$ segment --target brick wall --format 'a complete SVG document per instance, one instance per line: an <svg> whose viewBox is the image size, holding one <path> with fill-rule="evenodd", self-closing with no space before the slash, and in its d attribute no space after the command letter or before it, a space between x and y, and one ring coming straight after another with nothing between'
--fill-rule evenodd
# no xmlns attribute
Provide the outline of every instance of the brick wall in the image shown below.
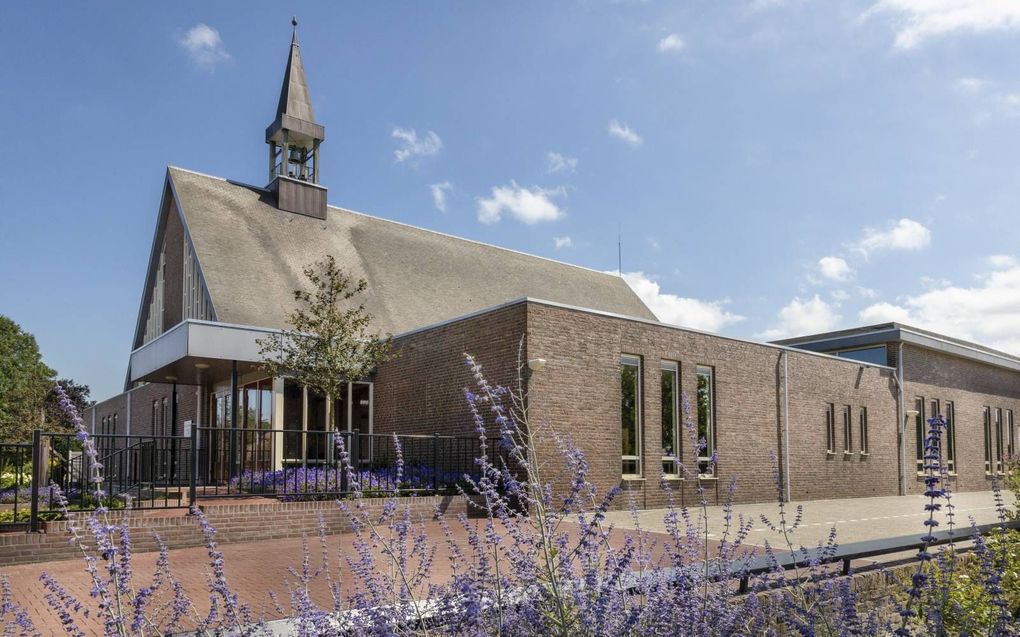
<svg viewBox="0 0 1020 637"><path fill-rule="evenodd" d="M602 492L621 483L620 385L619 360L622 352L643 357L643 447L644 480L627 480L621 484L639 507L661 506L667 499L660 483L661 465L660 360L680 362L680 389L693 399L696 393L696 365L712 366L715 373L716 435L719 458L719 481L706 481L713 502L717 493L723 498L729 479L737 479L736 500L746 502L774 499L772 454L779 454L782 419L781 349L637 321L617 318L538 303L528 303L528 358L547 358L547 367L533 377L530 407L533 420L540 428L540 449L547 450L547 474L561 481L567 478L555 456L555 435L570 437L584 451L591 465L592 478ZM896 494L896 406L890 370L794 351L789 358L789 386L792 487L794 498L823 498ZM862 459L859 453L842 458L842 427L837 427L837 456L825 453L825 406L829 403L869 408L871 455ZM689 502L693 485L689 482L671 484ZM693 467L693 445L685 441L683 457Z"/></svg>
<svg viewBox="0 0 1020 637"><path fill-rule="evenodd" d="M169 402L172 393L172 385L161 383L149 383L97 403L81 415L91 432L93 412L95 412L95 431L99 433L101 418L117 416L117 433L122 435L128 433L128 395L131 394L130 434L146 436L158 434L153 429L152 403L156 400L162 401L165 397ZM178 385L178 408L177 435L183 435L183 424L187 419L197 423L198 405L197 386Z"/></svg>
<svg viewBox="0 0 1020 637"><path fill-rule="evenodd" d="M957 476L950 486L958 491L991 489L991 478L985 474L983 409L986 405L994 410L1001 407L1003 414L1003 429L1006 425L1006 409L1012 409L1014 414L1014 429L1020 414L1020 374L1001 368L909 345L903 345L905 409L914 409L915 397L924 397L926 405L926 418L931 416L928 404L932 398L939 400L942 412L946 401L952 401L955 407L957 462ZM915 471L916 425L911 419L906 426L907 487L910 493L920 493L924 491L923 479Z"/></svg>
<svg viewBox="0 0 1020 637"><path fill-rule="evenodd" d="M473 377L463 358L465 353L473 354L482 365L490 383L505 385L513 382L517 373L518 349L525 332L526 306L521 303L412 334L395 340L393 351L394 357L380 366L375 379L374 429L376 433L431 434L475 436L475 428L465 400L464 388L474 388Z"/></svg>
<svg viewBox="0 0 1020 637"><path fill-rule="evenodd" d="M309 502L279 502L267 500L259 502L205 504L201 507L217 532L216 541L221 544L318 535L320 515L328 534L351 532L349 516L340 510L335 501ZM130 530L133 552L145 552L159 550L154 535L158 534L163 542L175 549L202 546L204 541L197 519L181 510L159 513L136 511L124 515ZM81 559L77 547L68 543L67 522L47 522L44 533L31 534L19 532L0 534L0 566L76 558ZM447 518L471 514L464 496L399 497L398 504L409 506L413 519L432 520L437 509ZM369 499L364 502L373 516L381 512L385 499Z"/></svg>

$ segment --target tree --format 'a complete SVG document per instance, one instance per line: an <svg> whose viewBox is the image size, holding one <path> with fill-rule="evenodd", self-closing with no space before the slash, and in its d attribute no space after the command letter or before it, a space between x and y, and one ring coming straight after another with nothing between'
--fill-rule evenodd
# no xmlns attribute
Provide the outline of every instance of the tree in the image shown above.
<svg viewBox="0 0 1020 637"><path fill-rule="evenodd" d="M265 370L273 377L288 376L300 384L325 396L338 397L343 395L349 382L367 378L374 368L390 356L391 339L369 330L372 318L358 299L369 287L364 279L355 280L338 265L331 255L304 268L303 272L311 285L309 290L295 290L294 297L300 306L288 316L291 328L258 341Z"/></svg>
<svg viewBox="0 0 1020 637"><path fill-rule="evenodd" d="M0 440L25 441L32 429L40 425L46 396L53 386L56 372L44 364L35 338L7 316L0 315Z"/></svg>
<svg viewBox="0 0 1020 637"><path fill-rule="evenodd" d="M74 430L74 425L67 413L59 406L59 399L53 386L46 396L44 405L47 429ZM90 389L88 385L76 383L73 379L58 379L55 384L60 386L74 405L79 414L83 414L87 408L93 405L95 401L90 400Z"/></svg>

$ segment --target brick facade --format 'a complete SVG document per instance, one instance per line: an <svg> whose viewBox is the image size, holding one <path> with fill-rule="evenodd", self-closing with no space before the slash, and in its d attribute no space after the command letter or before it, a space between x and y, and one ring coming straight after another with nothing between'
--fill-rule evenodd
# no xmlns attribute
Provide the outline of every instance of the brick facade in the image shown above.
<svg viewBox="0 0 1020 637"><path fill-rule="evenodd" d="M631 496L640 508L661 506L667 502L666 488L675 490L678 501L690 502L694 496L694 480L661 482L660 361L679 362L680 390L691 397L696 393L695 369L699 365L711 366L715 371L716 430L719 464L718 479L702 481L712 501L724 499L729 479L737 479L737 501L764 501L775 497L772 457L780 458L783 429L783 352L787 351L791 495L797 499L890 495L897 493L896 398L892 370L850 361L704 334L664 325L561 307L540 302L524 301L402 337L395 342L395 358L380 367L376 380L375 432L430 433L473 435L474 427L462 391L473 384L462 353L474 353L493 384L516 384L519 347L525 337L521 360L545 358L547 367L531 376L529 408L537 435L543 476L564 488L567 479L557 440L570 440L586 453L593 481L603 493L620 484L627 493L617 504L626 507ZM624 353L642 356L642 479L621 480L620 357ZM831 402L839 412L844 405L851 405L853 452L843 455L841 421L837 426L837 454L826 453L825 411ZM859 453L859 407L867 407L870 454ZM689 466L695 466L693 444L685 440L682 455Z"/></svg>
<svg viewBox="0 0 1020 637"><path fill-rule="evenodd" d="M987 406L994 410L1001 409L1003 413L1003 435L1005 439L1006 411L1013 410L1015 435L1016 420L1020 415L1020 374L998 367L926 349L903 344L905 409L913 409L916 396L925 398L927 418L931 416L928 404L932 399L938 399L943 412L947 400L954 403L956 434L956 462L957 474L950 484L956 492L991 489L991 476L986 474L984 463L984 431L983 408ZM911 493L920 493L924 491L923 479L915 471L916 425L911 419L907 424L905 433L907 490Z"/></svg>
<svg viewBox="0 0 1020 637"><path fill-rule="evenodd" d="M97 403L85 411L82 416L88 429L94 433L101 433L101 419L116 416L116 433L144 436L158 435L160 432L153 430L153 401L171 400L173 388L171 384L157 383L149 383ZM197 386L177 385L178 396L177 429L176 435L183 435L182 424L186 421L198 422L199 403ZM127 413L130 402L130 415Z"/></svg>

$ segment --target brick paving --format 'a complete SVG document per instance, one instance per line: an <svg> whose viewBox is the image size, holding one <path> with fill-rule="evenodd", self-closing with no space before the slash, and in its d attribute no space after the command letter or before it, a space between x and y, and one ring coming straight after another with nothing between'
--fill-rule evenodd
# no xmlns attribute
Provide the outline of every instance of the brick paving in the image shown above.
<svg viewBox="0 0 1020 637"><path fill-rule="evenodd" d="M263 614L270 619L281 617L268 596L274 591L284 609L289 609L288 581L295 582L290 569L301 569L303 540L298 537L253 542L225 544L218 547L224 553L225 570L230 586L257 616ZM78 599L85 602L89 600L90 582L81 559L15 565L1 570L9 579L14 600L27 609L41 634L46 635L64 633L58 620L45 601L45 590L38 577L45 570ZM180 580L199 613L208 613L208 590L209 558L205 548L184 548L170 550L170 562L173 574ZM439 522L425 522L429 537L437 541L438 549L430 581L437 584L447 581L451 574L449 551ZM327 537L330 562L334 574L343 557L354 555L350 534L340 534ZM140 586L148 584L155 569L158 553L135 553L133 561L135 580ZM331 597L324 580L318 579L310 588L312 598L323 607L332 607ZM452 539L467 551L467 531L459 523L451 522ZM313 569L320 564L322 552L318 537L310 537L308 541ZM87 621L87 635L101 635L101 627L97 620ZM614 547L622 544L625 531L613 531L610 542ZM472 520L468 523L480 530L484 520ZM666 536L652 533L653 539L663 540Z"/></svg>

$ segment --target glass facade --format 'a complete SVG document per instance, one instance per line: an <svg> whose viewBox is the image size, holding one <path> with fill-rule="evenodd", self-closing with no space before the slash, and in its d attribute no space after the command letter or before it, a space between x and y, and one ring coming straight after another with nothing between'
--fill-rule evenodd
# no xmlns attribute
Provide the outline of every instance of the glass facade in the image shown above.
<svg viewBox="0 0 1020 637"><path fill-rule="evenodd" d="M837 356L874 364L884 365L888 365L886 346L881 344L881 346L841 351L835 353Z"/></svg>

